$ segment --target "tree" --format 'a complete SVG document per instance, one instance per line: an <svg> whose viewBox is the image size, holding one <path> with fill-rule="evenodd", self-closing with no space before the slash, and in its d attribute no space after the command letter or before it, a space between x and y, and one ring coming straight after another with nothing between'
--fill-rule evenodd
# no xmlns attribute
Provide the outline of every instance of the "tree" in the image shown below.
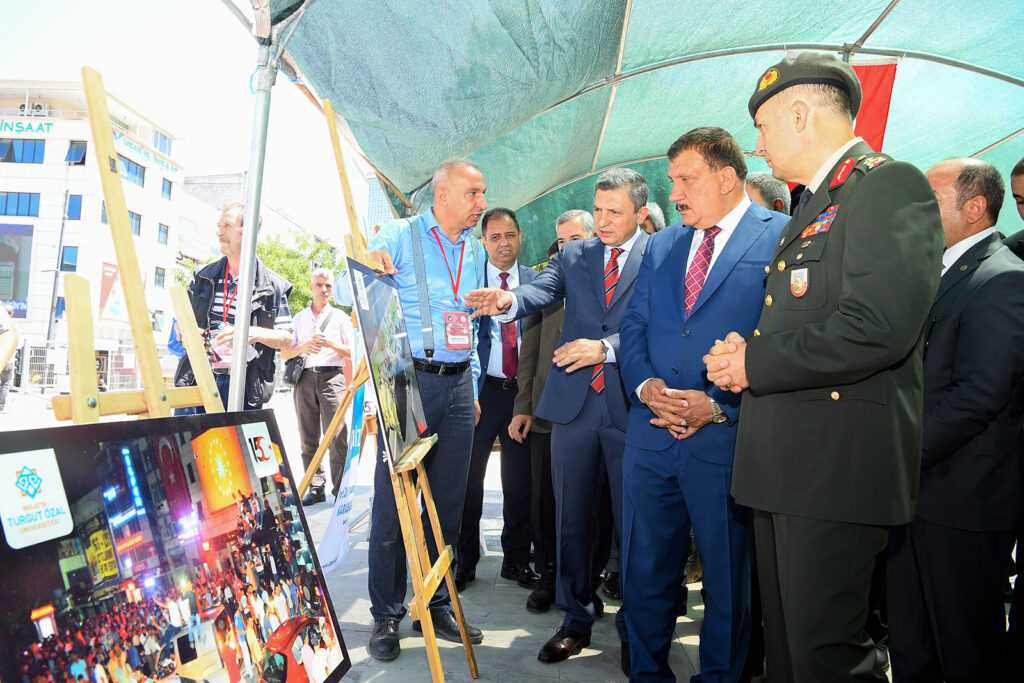
<svg viewBox="0 0 1024 683"><path fill-rule="evenodd" d="M264 264L294 286L287 300L293 315L311 304L312 296L309 289L312 271L319 267L329 268L337 275L342 267L342 254L329 243L304 232L297 232L290 235L288 242L275 235L261 240L257 246L257 254Z"/></svg>

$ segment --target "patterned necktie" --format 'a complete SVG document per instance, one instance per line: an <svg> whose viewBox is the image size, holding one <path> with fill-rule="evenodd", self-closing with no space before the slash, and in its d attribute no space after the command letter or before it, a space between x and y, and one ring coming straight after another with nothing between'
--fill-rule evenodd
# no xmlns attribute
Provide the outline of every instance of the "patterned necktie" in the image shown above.
<svg viewBox="0 0 1024 683"><path fill-rule="evenodd" d="M517 336L516 322L501 323L502 357L502 371L507 379L512 380L516 379L518 367ZM500 288L505 291L509 291L508 281L509 273L503 271L500 275L501 283Z"/></svg>
<svg viewBox="0 0 1024 683"><path fill-rule="evenodd" d="M714 239L721 230L718 225L705 229L701 243L685 276L684 290L685 294L684 299L686 316L689 316L698 298L707 276L714 250Z"/></svg>
<svg viewBox="0 0 1024 683"><path fill-rule="evenodd" d="M609 260L604 270L604 284L606 300L606 306L608 306L613 298L619 275L618 262L618 257L622 254L623 250L617 247L612 247ZM590 385L593 390L599 395L603 392L605 387L604 376L604 364L599 364L594 367L592 378Z"/></svg>

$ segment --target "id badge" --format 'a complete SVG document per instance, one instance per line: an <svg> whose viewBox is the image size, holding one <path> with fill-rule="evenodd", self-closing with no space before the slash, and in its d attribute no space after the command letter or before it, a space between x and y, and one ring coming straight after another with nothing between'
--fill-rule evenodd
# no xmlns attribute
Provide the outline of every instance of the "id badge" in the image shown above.
<svg viewBox="0 0 1024 683"><path fill-rule="evenodd" d="M457 312L444 312L443 317L445 333L446 349L453 351L471 350L471 324L469 314L463 311Z"/></svg>

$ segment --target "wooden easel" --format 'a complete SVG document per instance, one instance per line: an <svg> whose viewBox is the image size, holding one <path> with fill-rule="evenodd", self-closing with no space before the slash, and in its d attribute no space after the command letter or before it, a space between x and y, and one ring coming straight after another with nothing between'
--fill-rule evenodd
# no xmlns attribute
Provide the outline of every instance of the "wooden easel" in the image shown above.
<svg viewBox="0 0 1024 683"><path fill-rule="evenodd" d="M447 586L472 678L478 678L478 669L452 570L454 555L451 545L445 545L436 508L422 460L437 440L436 435L419 438L403 452L396 462L388 464L415 597L410 604L410 616L421 623L432 679L436 683L444 681L444 673L428 603L444 579ZM358 228L357 219L336 125L335 114L330 100L324 99L323 106L347 210L349 234L344 237L347 252L350 257L372 268L378 267L368 259ZM429 519L437 548L438 560L430 564L419 503L420 495ZM302 483L307 484L318 462L315 458ZM322 441L317 453L321 458L326 445Z"/></svg>
<svg viewBox="0 0 1024 683"><path fill-rule="evenodd" d="M172 409L200 405L208 412L224 412L191 305L184 288L174 287L170 291L182 336L198 386L168 388L164 385L151 324L145 301L143 284L128 217L104 86L100 74L89 67L83 67L82 74L93 141L121 283L123 290L142 386L141 390L98 392L89 283L84 277L68 274L64 279L68 333L68 347L70 378L70 394L51 398L56 419L81 423L98 421L101 416L124 414L146 417L170 417Z"/></svg>

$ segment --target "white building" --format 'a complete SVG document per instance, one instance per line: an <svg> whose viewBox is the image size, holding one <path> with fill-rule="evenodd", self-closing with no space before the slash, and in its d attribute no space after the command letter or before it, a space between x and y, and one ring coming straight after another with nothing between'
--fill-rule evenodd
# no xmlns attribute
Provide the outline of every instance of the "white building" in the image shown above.
<svg viewBox="0 0 1024 683"><path fill-rule="evenodd" d="M15 307L14 316L25 340L15 381L25 387L67 386L66 348L67 330L63 299L63 272L75 272L89 280L98 370L103 381L111 390L136 386L135 356L101 188L83 88L78 82L0 80L0 300ZM184 170L174 159L174 135L169 129L108 93L108 103L125 195L156 340L162 356L165 376L172 373L175 359L166 356L165 346L174 314L168 291L173 284L176 258L181 251L195 258L219 256L214 229L219 212L184 192Z"/></svg>

